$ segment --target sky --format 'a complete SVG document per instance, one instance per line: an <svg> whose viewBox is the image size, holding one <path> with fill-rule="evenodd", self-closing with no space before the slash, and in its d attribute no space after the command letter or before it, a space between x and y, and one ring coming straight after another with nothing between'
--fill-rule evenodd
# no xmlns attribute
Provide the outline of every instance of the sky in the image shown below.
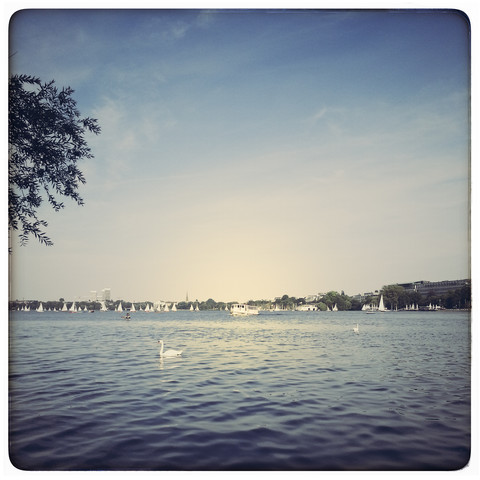
<svg viewBox="0 0 480 480"><path fill-rule="evenodd" d="M10 299L85 299L91 291L110 287L113 298L129 301L189 300L243 301L287 295L299 297L334 290L351 295L380 289L383 285L421 280L439 281L469 278L470 28L464 16L457 11L361 10L50 10L21 10L10 21L10 72L28 74L72 88L81 115L96 118L102 130L101 135L86 134L94 158L79 162L87 182L79 190L86 203L82 208L67 199L66 208L56 214L46 203L38 211L55 246L45 247L32 238L26 247L19 247L14 234L10 259Z"/></svg>

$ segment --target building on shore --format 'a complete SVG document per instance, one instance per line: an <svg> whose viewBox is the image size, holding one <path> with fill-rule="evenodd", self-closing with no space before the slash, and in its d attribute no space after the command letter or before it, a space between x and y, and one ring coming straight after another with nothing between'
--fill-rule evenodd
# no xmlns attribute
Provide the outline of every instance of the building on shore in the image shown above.
<svg viewBox="0 0 480 480"><path fill-rule="evenodd" d="M406 283L397 284L402 287L407 291L412 292L417 292L423 296L434 295L442 295L447 293L461 288L465 286L470 286L471 282L470 279L464 279L460 280L449 280L433 282L427 281L419 281Z"/></svg>

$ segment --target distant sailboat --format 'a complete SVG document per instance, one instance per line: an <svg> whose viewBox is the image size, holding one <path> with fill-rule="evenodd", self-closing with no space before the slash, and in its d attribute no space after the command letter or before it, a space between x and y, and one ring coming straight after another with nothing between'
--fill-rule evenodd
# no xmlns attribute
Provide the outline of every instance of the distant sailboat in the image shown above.
<svg viewBox="0 0 480 480"><path fill-rule="evenodd" d="M101 305L100 311L107 311L107 308L104 301L103 302L102 300Z"/></svg>
<svg viewBox="0 0 480 480"><path fill-rule="evenodd" d="M134 303L132 301L132 304L130 310L131 312L135 312L136 311Z"/></svg>
<svg viewBox="0 0 480 480"><path fill-rule="evenodd" d="M69 310L70 313L77 313L77 311L76 307L75 302L73 302Z"/></svg>
<svg viewBox="0 0 480 480"><path fill-rule="evenodd" d="M389 311L385 308L383 298L383 293L380 298L379 306L378 307L378 311L383 312Z"/></svg>
<svg viewBox="0 0 480 480"><path fill-rule="evenodd" d="M40 303L40 304L36 310L37 312L42 313L44 312L43 306L41 302Z"/></svg>
<svg viewBox="0 0 480 480"><path fill-rule="evenodd" d="M332 311L338 311L338 308L336 303L332 309Z"/></svg>
<svg viewBox="0 0 480 480"><path fill-rule="evenodd" d="M173 311L171 312L177 311L176 305L174 302L171 310Z"/></svg>
<svg viewBox="0 0 480 480"><path fill-rule="evenodd" d="M195 311L199 311L198 303L195 308Z"/></svg>
<svg viewBox="0 0 480 480"><path fill-rule="evenodd" d="M68 311L66 303L64 303L62 308L61 311L64 312Z"/></svg>
<svg viewBox="0 0 480 480"><path fill-rule="evenodd" d="M190 306L190 311L194 311L194 308L192 303Z"/></svg>
<svg viewBox="0 0 480 480"><path fill-rule="evenodd" d="M165 304L164 309L165 312L169 312L169 309L168 304Z"/></svg>
<svg viewBox="0 0 480 480"><path fill-rule="evenodd" d="M117 309L118 312L123 312L122 303L120 302Z"/></svg>

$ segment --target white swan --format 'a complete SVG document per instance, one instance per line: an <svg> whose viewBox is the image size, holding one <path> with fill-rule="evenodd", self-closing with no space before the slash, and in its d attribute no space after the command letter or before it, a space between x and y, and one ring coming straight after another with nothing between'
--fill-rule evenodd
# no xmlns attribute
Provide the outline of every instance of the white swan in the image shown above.
<svg viewBox="0 0 480 480"><path fill-rule="evenodd" d="M175 350L171 349L164 352L164 344L163 340L160 340L157 342L161 344L160 357L172 357L181 356L183 351L179 350Z"/></svg>
<svg viewBox="0 0 480 480"><path fill-rule="evenodd" d="M353 332L357 334L359 334L359 329L358 324L357 322L356 327L353 328Z"/></svg>

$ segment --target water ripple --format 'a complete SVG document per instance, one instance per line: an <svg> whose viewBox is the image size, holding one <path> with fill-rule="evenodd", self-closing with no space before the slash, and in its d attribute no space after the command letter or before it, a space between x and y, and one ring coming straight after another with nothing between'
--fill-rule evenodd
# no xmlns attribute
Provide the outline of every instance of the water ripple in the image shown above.
<svg viewBox="0 0 480 480"><path fill-rule="evenodd" d="M445 470L461 468L468 460L470 452L470 359L469 318L467 314L392 314L391 320L371 319L351 313L301 315L296 313L235 320L223 314L178 312L164 315L136 315L127 323L111 312L102 316L68 316L19 312L11 318L10 386L10 453L13 464L23 469L64 470L394 470ZM156 341L160 338L185 351L181 358L160 359ZM361 336L351 335L351 327L358 321L364 322Z"/></svg>

